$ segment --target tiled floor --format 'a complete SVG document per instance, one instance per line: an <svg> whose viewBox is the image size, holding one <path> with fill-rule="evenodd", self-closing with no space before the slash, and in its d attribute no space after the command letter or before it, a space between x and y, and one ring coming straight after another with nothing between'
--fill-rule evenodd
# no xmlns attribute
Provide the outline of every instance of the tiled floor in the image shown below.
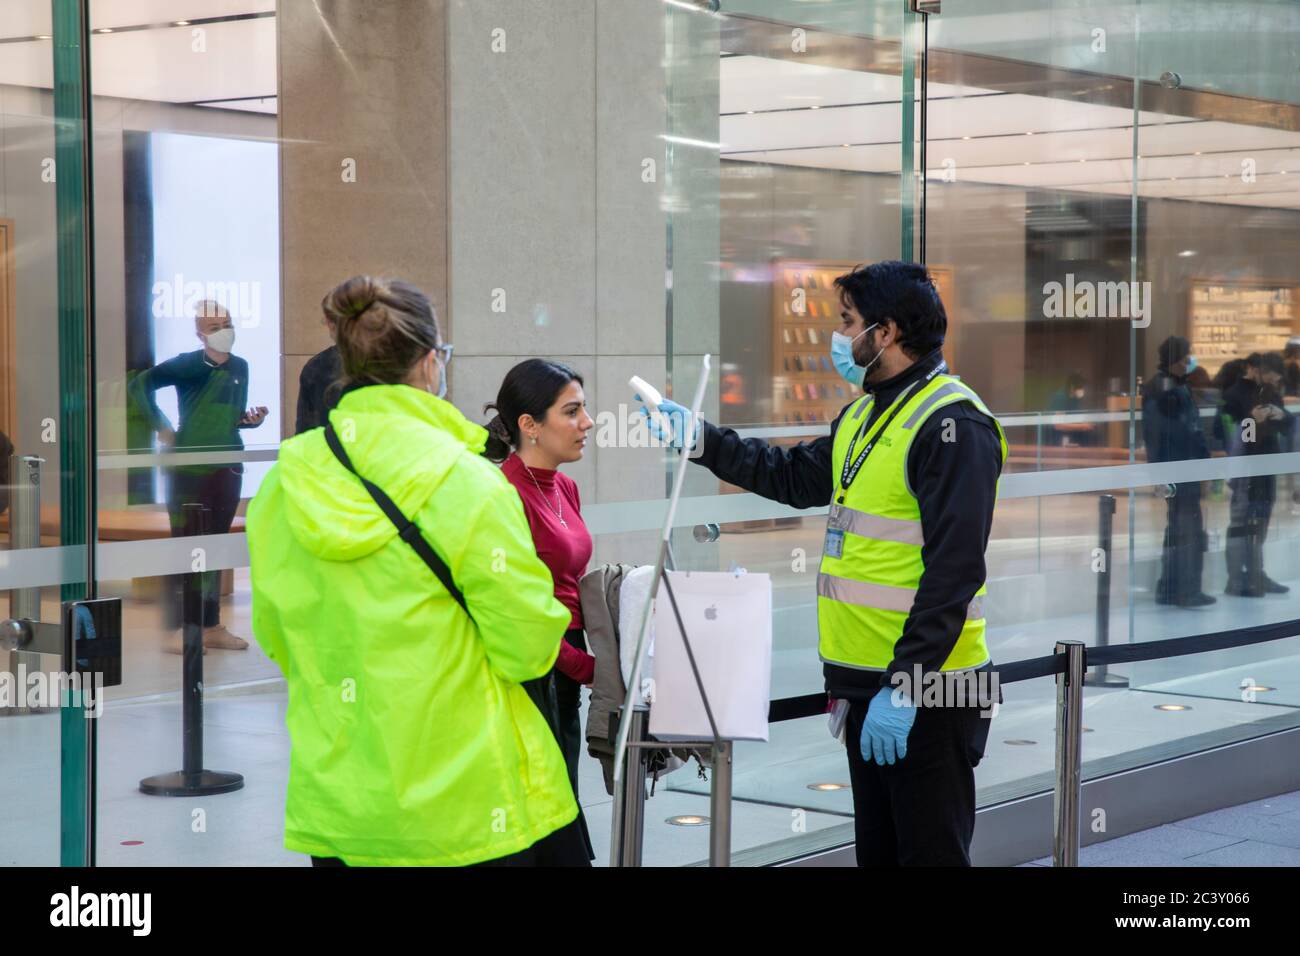
<svg viewBox="0 0 1300 956"><path fill-rule="evenodd" d="M1200 815L1082 848L1080 852L1080 866L1152 867L1181 866L1300 867L1300 790ZM1051 866L1051 858L1043 858L1026 865Z"/></svg>

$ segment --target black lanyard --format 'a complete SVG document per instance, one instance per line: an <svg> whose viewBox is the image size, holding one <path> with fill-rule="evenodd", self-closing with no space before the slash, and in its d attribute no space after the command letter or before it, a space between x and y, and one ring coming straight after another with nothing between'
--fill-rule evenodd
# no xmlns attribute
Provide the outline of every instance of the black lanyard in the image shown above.
<svg viewBox="0 0 1300 956"><path fill-rule="evenodd" d="M863 422L850 444L846 453L841 473L839 503L843 503L844 498L868 456L889 426L902 409L906 400L918 382L913 382L895 401L894 405L883 424L855 458L850 462L852 451L867 429L869 420Z"/></svg>

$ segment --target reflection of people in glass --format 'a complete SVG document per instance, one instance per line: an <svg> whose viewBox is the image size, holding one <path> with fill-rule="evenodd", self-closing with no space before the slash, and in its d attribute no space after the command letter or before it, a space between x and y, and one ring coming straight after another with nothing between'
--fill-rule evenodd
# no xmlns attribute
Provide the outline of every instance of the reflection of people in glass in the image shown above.
<svg viewBox="0 0 1300 956"><path fill-rule="evenodd" d="M1144 439L1149 462L1183 461L1210 457L1196 402L1185 379L1196 364L1187 339L1171 335L1158 348L1158 371L1143 388L1142 402ZM1167 525L1164 537L1160 576L1156 588L1156 603L1190 607L1206 606L1216 601L1201 590L1201 583L1206 540L1201 509L1201 486L1198 481L1170 484L1173 494L1167 500Z"/></svg>
<svg viewBox="0 0 1300 956"><path fill-rule="evenodd" d="M342 368L337 344L332 344L308 360L300 373L295 435L326 424L328 412L338 403L340 397ZM329 331L332 342L337 343L337 323L327 314L324 320Z"/></svg>
<svg viewBox="0 0 1300 956"><path fill-rule="evenodd" d="M1300 338L1292 337L1284 347L1283 358L1285 363L1284 386L1284 391L1287 396L1293 396L1300 395Z"/></svg>
<svg viewBox="0 0 1300 956"><path fill-rule="evenodd" d="M1291 416L1284 410L1280 389L1285 373L1283 359L1275 353L1255 354L1248 357L1246 374L1224 394L1222 410L1229 433L1229 454L1251 455L1276 453L1282 450L1284 437L1289 434ZM1263 546L1276 494L1276 475L1262 475L1228 480L1231 491L1230 520L1225 547L1228 570L1227 594L1246 597L1260 597L1267 593L1286 593L1289 588L1269 578L1263 570Z"/></svg>
<svg viewBox="0 0 1300 956"><path fill-rule="evenodd" d="M1078 412L1086 409L1087 391L1086 384L1082 375L1077 371L1071 373L1063 386L1055 391L1049 399L1048 410L1052 412ZM1096 425L1090 422L1066 421L1051 424L1050 440L1053 445L1070 445L1089 446L1094 444Z"/></svg>
<svg viewBox="0 0 1300 956"><path fill-rule="evenodd" d="M148 413L162 444L178 451L238 451L244 447L238 430L260 426L269 411L263 406L247 410L249 368L246 361L230 353L236 336L229 313L222 305L207 299L197 307L196 334L204 348L168 359L135 377L130 386L131 397ZM238 463L182 465L170 467L168 505L172 537L185 536L186 504L201 504L205 509L205 534L224 534L230 530L240 498L243 466ZM249 644L220 624L220 599L218 573L206 572L203 612L203 646L230 649L245 649ZM153 393L168 386L176 389L179 413L178 425L175 430L157 405ZM184 577L174 575L169 587L166 627L177 628L181 625L180 588ZM175 633L165 644L167 650L180 653L181 637Z"/></svg>

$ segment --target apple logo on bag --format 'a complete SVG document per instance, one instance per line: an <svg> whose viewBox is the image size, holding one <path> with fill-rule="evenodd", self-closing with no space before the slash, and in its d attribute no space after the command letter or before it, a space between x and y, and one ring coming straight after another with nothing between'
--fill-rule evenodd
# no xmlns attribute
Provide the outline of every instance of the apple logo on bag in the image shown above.
<svg viewBox="0 0 1300 956"><path fill-rule="evenodd" d="M717 609L715 603L704 610L704 615L706 619L712 621L717 619Z"/></svg>

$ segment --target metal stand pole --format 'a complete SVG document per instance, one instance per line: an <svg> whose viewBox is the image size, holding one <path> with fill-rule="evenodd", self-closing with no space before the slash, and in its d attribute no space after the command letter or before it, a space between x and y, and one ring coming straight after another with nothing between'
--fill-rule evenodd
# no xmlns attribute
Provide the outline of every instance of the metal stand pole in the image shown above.
<svg viewBox="0 0 1300 956"><path fill-rule="evenodd" d="M647 751L640 746L646 741L647 708L635 707L630 715L630 726L622 786L617 795L620 825L616 831L617 844L614 849L614 865L622 867L640 867L642 862L645 810L645 790L647 775Z"/></svg>
<svg viewBox="0 0 1300 956"><path fill-rule="evenodd" d="M731 854L732 775L733 742L729 740L715 740L713 747L713 769L710 798L710 846L709 867L729 867Z"/></svg>
<svg viewBox="0 0 1300 956"><path fill-rule="evenodd" d="M1081 786L1082 693L1085 664L1085 646L1081 641L1056 642L1055 653L1066 655L1066 670L1056 675L1057 707L1055 742L1055 766L1056 778L1053 804L1054 826L1053 866L1077 866L1079 853L1079 813Z"/></svg>
<svg viewBox="0 0 1300 956"><path fill-rule="evenodd" d="M40 481L43 458L32 456L13 456L10 461L10 472L8 479L11 489L9 516L9 541L11 551L41 548ZM41 618L41 591L39 586L12 590L9 596L9 619L39 622ZM12 650L7 653L7 670L14 675L15 686L19 688L18 700L26 700L25 682L20 675L36 673L40 668L40 655L29 651ZM31 707L21 705L0 709L0 716L15 716L52 712L53 706Z"/></svg>
<svg viewBox="0 0 1300 956"><path fill-rule="evenodd" d="M1109 625L1113 544L1113 518L1116 508L1114 495L1105 494L1098 497L1099 527L1098 542L1104 558L1104 565L1097 575L1096 622L1095 647L1107 647L1109 642ZM1103 664L1085 674L1084 681L1085 686L1128 687L1127 678L1107 673L1107 666Z"/></svg>
<svg viewBox="0 0 1300 956"><path fill-rule="evenodd" d="M680 499L686 468L684 453L674 478L648 598L643 612L615 746L614 777L615 798L613 804L611 835L611 866L639 865L644 823L644 796L645 763L640 755L634 760L628 752L661 745L632 740L633 727L639 712L634 703L638 699L641 666L660 582L668 595L710 726L712 738L706 745L712 750L714 766L710 798L711 802L710 866L729 866L732 743L721 738L671 586L664 569L675 566L671 550L671 535L677 503ZM689 434L699 415L711 365L710 356L705 354L689 418L684 424ZM635 849L625 844L635 835ZM636 859L636 864L623 864L625 859ZM639 784L630 778L637 774L641 775ZM681 742L673 742L677 746L689 746Z"/></svg>
<svg viewBox="0 0 1300 956"><path fill-rule="evenodd" d="M203 602L206 571L184 574L182 589L182 620L183 648L182 673L182 770L150 776L140 782L140 790L146 794L164 796L183 796L216 794L234 791L243 788L244 780L240 773L203 770L203 724L202 703L203 681ZM185 533L188 538L205 532L205 510L201 504L185 504L183 508Z"/></svg>

